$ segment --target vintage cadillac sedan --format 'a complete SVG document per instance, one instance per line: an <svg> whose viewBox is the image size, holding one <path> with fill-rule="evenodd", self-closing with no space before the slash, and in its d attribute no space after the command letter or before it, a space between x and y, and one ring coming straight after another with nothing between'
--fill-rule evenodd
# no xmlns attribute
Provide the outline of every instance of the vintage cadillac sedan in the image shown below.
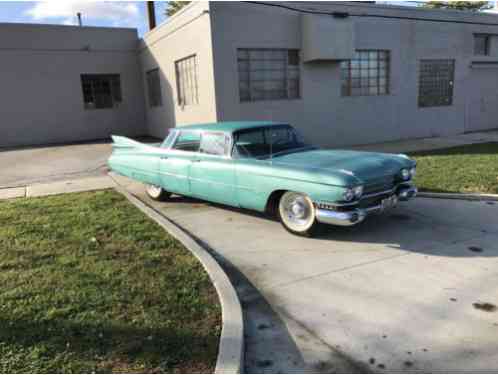
<svg viewBox="0 0 498 375"><path fill-rule="evenodd" d="M163 143L153 145L143 144L123 137L113 136L113 152L108 161L109 167L117 173L145 183L147 195L156 200L166 200L172 193L201 199L226 205L264 212L277 216L287 230L294 234L310 236L320 223L344 226L350 226L362 222L368 215L385 211L415 196L418 191L411 181L415 174L416 162L405 155L400 155L342 150L324 150L305 143L295 129L286 123L264 122L221 122L210 124L194 125L171 129Z"/></svg>

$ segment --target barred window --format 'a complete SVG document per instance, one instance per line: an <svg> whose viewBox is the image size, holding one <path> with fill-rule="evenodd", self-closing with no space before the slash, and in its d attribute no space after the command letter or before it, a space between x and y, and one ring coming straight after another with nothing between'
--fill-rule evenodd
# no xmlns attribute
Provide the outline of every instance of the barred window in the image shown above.
<svg viewBox="0 0 498 375"><path fill-rule="evenodd" d="M197 66L196 55L192 55L175 62L176 79L178 99L178 105L182 106L195 104L199 104L198 95Z"/></svg>
<svg viewBox="0 0 498 375"><path fill-rule="evenodd" d="M420 60L419 83L419 107L447 106L452 104L453 94L454 72L454 60L446 59L442 59L438 60Z"/></svg>
<svg viewBox="0 0 498 375"><path fill-rule="evenodd" d="M385 95L389 94L390 55L388 50L357 50L354 55L353 59L347 60L341 62L341 92L342 96L358 96L381 95Z"/></svg>
<svg viewBox="0 0 498 375"><path fill-rule="evenodd" d="M81 77L84 105L85 109L97 109L112 108L118 105L122 100L120 78L120 74L82 74Z"/></svg>
<svg viewBox="0 0 498 375"><path fill-rule="evenodd" d="M148 90L149 106L152 107L162 106L162 99L160 79L159 69L157 68L146 72L146 77Z"/></svg>
<svg viewBox="0 0 498 375"><path fill-rule="evenodd" d="M489 55L490 37L490 35L486 34L474 34L474 55L482 55L486 56Z"/></svg>
<svg viewBox="0 0 498 375"><path fill-rule="evenodd" d="M295 99L300 97L300 65L299 50L295 49L238 49L237 54L239 81L239 93L241 102L248 101L274 100L283 99Z"/></svg>

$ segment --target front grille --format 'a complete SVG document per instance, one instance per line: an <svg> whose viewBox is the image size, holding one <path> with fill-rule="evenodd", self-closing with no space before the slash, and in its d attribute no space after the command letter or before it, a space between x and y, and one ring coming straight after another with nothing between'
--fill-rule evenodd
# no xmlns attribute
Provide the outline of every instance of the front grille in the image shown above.
<svg viewBox="0 0 498 375"><path fill-rule="evenodd" d="M364 195L367 195L382 192L384 191L393 189L395 185L395 180L394 176L384 176L384 177L370 181L367 182L364 187Z"/></svg>

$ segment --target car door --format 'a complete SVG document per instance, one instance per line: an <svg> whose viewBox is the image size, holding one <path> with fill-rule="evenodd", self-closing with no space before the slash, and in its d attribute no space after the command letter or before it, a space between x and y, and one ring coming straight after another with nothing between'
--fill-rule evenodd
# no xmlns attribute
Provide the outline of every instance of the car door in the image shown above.
<svg viewBox="0 0 498 375"><path fill-rule="evenodd" d="M200 133L197 131L188 131L178 130L178 134L168 153L160 156L159 170L161 185L165 190L175 193L185 195L190 195L189 171L193 160L197 160L200 143Z"/></svg>
<svg viewBox="0 0 498 375"><path fill-rule="evenodd" d="M231 140L230 135L220 132L204 132L201 137L199 153L196 159L192 160L189 176L191 194L196 197L215 202L234 206L237 205L234 188L235 176L234 162L229 155Z"/></svg>

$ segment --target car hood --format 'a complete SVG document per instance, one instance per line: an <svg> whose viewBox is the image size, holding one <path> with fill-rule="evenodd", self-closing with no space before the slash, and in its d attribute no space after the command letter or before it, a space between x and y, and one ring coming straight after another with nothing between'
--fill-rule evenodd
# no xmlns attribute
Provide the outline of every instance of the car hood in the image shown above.
<svg viewBox="0 0 498 375"><path fill-rule="evenodd" d="M367 152L344 150L307 150L309 151L296 152L273 157L271 161L274 166L278 166L283 168L304 169L317 175L325 175L334 176L337 183L348 185L358 183L367 183L388 175L395 175L403 168L409 168L415 164L411 159L401 155Z"/></svg>

